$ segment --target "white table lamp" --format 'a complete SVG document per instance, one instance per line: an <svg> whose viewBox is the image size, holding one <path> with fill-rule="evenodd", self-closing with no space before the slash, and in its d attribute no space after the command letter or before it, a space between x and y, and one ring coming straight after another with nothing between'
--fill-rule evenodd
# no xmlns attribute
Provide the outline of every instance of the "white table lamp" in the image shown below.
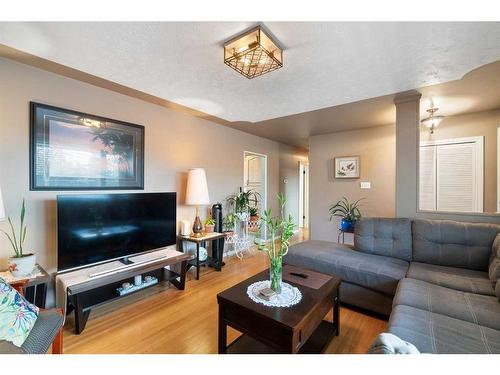
<svg viewBox="0 0 500 375"><path fill-rule="evenodd" d="M2 221L6 219L4 203L3 204L3 200L2 191L0 187L0 221Z"/></svg>
<svg viewBox="0 0 500 375"><path fill-rule="evenodd" d="M186 193L186 204L196 206L196 217L193 226L193 232L195 236L201 236L203 233L203 226L200 219L199 214L199 205L206 205L210 203L208 190L205 170L202 168L195 168L188 171L188 175Z"/></svg>

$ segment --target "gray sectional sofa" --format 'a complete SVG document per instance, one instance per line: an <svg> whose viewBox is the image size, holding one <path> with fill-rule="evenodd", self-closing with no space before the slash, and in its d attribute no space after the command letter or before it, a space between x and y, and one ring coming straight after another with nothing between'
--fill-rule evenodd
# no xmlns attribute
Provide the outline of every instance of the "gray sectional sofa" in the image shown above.
<svg viewBox="0 0 500 375"><path fill-rule="evenodd" d="M342 279L340 291L341 302L385 315L390 315L388 331L413 344L423 353L500 353L500 229L500 225L455 222L451 221L374 218L366 218L357 223L354 236L354 247L326 241L307 241L291 246L284 262L288 264L310 268L324 273L336 275Z"/></svg>

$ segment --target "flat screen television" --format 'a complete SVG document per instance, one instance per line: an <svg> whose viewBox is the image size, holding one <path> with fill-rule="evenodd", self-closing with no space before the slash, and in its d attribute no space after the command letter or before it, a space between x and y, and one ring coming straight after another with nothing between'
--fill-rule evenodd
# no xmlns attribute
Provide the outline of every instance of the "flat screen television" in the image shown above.
<svg viewBox="0 0 500 375"><path fill-rule="evenodd" d="M66 270L114 259L126 260L129 256L176 244L176 193L132 193L130 194L105 194L61 195L57 196L58 250L58 271Z"/></svg>

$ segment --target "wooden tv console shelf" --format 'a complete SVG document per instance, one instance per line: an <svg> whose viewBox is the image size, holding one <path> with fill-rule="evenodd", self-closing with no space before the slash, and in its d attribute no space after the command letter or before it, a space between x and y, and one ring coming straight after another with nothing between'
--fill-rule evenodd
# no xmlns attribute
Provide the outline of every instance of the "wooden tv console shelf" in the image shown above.
<svg viewBox="0 0 500 375"><path fill-rule="evenodd" d="M170 281L177 289L184 290L187 267L187 263L191 257L190 255L174 251L171 256L161 258L135 264L131 264L130 267L121 268L117 270L110 269L109 274L105 272L96 277L87 276L85 280L68 286L67 289L67 300L68 307L67 314L74 310L75 312L75 333L80 334L84 329L92 307L115 299L125 297L118 295L116 289L125 282L129 282L133 284L133 278L137 275L149 275L157 277L159 281ZM128 295L133 294L141 290L126 294ZM170 266L170 270L164 267Z"/></svg>

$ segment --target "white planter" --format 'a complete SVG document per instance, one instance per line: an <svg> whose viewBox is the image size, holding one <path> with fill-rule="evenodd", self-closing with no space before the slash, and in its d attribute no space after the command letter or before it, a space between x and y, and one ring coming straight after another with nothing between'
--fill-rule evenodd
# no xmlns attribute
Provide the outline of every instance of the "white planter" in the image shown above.
<svg viewBox="0 0 500 375"><path fill-rule="evenodd" d="M14 277L20 277L29 275L33 270L35 266L36 262L36 258L35 254L28 254L19 258L15 257L9 258L9 267Z"/></svg>

